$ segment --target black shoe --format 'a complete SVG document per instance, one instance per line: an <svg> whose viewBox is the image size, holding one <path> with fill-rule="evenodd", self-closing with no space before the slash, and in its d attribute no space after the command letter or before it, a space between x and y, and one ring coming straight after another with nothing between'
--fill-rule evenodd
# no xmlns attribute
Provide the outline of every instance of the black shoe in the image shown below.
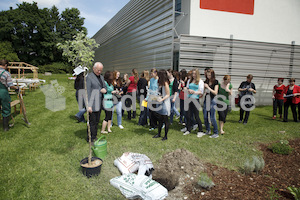
<svg viewBox="0 0 300 200"><path fill-rule="evenodd" d="M162 136L159 134L156 135L152 137L154 138L158 138Z"/></svg>
<svg viewBox="0 0 300 200"><path fill-rule="evenodd" d="M167 140L167 136L164 136L162 139L162 141Z"/></svg>
<svg viewBox="0 0 300 200"><path fill-rule="evenodd" d="M75 117L77 121L77 123L80 123L82 121L79 117L75 115Z"/></svg>

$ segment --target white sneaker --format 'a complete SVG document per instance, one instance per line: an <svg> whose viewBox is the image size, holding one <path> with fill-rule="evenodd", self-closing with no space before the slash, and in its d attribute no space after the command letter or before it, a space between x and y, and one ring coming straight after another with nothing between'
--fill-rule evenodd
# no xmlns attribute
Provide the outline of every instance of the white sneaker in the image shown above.
<svg viewBox="0 0 300 200"><path fill-rule="evenodd" d="M206 134L202 132L198 132L197 135L198 138L200 138L206 135Z"/></svg>
<svg viewBox="0 0 300 200"><path fill-rule="evenodd" d="M183 133L183 135L187 135L191 133L188 131L187 131Z"/></svg>
<svg viewBox="0 0 300 200"><path fill-rule="evenodd" d="M181 132L186 132L187 130L186 126L185 128L181 129Z"/></svg>
<svg viewBox="0 0 300 200"><path fill-rule="evenodd" d="M195 130L199 127L198 126L196 123L193 127L193 130Z"/></svg>
<svg viewBox="0 0 300 200"><path fill-rule="evenodd" d="M121 129L123 129L125 128L121 125L117 126Z"/></svg>

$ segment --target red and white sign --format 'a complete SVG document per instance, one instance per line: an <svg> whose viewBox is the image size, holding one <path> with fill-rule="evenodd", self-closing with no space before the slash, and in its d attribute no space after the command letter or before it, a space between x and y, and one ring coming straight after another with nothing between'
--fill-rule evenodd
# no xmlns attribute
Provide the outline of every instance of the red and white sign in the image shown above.
<svg viewBox="0 0 300 200"><path fill-rule="evenodd" d="M200 0L200 8L203 9L215 10L220 11L231 12L235 13L248 14L253 15L254 13L254 0Z"/></svg>

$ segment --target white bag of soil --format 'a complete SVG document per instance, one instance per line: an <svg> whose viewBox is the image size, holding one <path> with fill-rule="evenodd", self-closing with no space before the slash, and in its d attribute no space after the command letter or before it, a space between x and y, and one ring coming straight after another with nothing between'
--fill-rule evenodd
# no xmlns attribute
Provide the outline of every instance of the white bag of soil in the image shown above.
<svg viewBox="0 0 300 200"><path fill-rule="evenodd" d="M161 200L167 197L168 193L167 189L157 182L148 177L144 175L138 175L131 173L130 173L117 177L116 177L110 180L110 184L121 191L121 192L126 198L131 199L141 198L144 200Z"/></svg>
<svg viewBox="0 0 300 200"><path fill-rule="evenodd" d="M140 175L150 175L150 179L152 176L153 166L152 162L146 155L137 153L125 152L122 156L118 158L114 161L114 165L118 168L120 172L124 175L124 174L133 173L139 170L138 173Z"/></svg>

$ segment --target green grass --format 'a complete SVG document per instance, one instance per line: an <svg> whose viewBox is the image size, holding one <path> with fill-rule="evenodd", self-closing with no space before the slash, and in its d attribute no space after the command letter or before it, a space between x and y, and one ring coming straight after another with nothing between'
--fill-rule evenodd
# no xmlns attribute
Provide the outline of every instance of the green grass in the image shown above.
<svg viewBox="0 0 300 200"><path fill-rule="evenodd" d="M205 136L201 138L196 138L196 131L184 137L180 131L181 127L176 121L171 127L168 136L168 140L163 142L158 139L151 139L156 132L149 132L147 128L136 126L138 118L131 121L123 120L124 130L120 130L117 126L112 127L113 132L107 137L108 155L104 162L100 176L88 179L82 175L79 161L88 156L89 150L86 139L86 124L75 122L74 115L78 109L73 86L74 82L67 79L68 75L57 75L47 76L39 75L39 78L47 80L47 85L52 80L57 80L60 85L66 89L63 95L66 99L66 110L53 112L45 108L45 96L40 89L27 93L24 97L28 118L31 123L30 128L26 127L25 123L22 119L22 115L18 114L15 117L15 126L8 132L4 132L0 128L0 158L1 162L0 173L0 199L125 199L118 190L109 184L110 179L120 175L117 168L113 166L113 161L125 152L133 152L145 154L153 161L155 167L162 155L178 148L184 148L192 152L199 157L202 161L211 163L231 169L237 170L243 166L245 160L254 156L262 155L258 148L259 143L269 143L280 140L287 140L300 137L300 123L294 123L290 114L289 118L291 122L283 123L278 120L271 120L272 112L272 106L258 107L252 111L247 125L238 124L239 112L231 112L225 125L226 134L216 139L212 139ZM114 122L116 125L116 115L114 115ZM104 119L103 112L100 120ZM203 123L202 111L200 115ZM278 133L285 130L284 134Z"/></svg>

